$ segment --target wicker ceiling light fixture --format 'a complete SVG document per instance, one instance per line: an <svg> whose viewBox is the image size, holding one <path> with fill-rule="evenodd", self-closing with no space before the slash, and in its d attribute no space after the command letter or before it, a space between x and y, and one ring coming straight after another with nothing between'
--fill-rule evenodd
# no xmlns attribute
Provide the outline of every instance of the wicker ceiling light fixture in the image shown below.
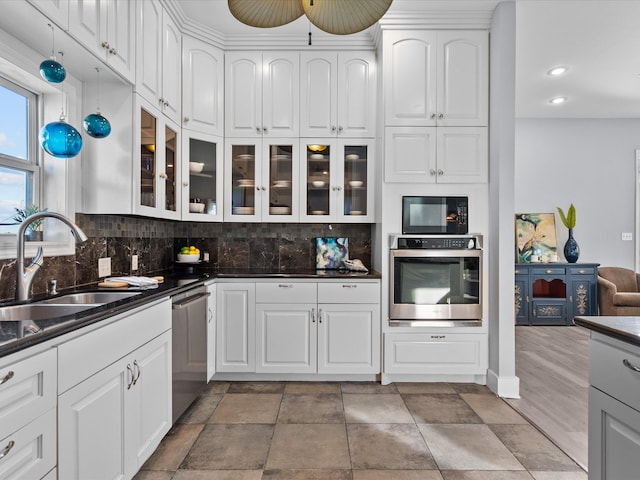
<svg viewBox="0 0 640 480"><path fill-rule="evenodd" d="M373 25L385 14L393 0L228 0L229 9L234 17L243 23L255 27L266 28L284 25L298 18L304 13L313 25L330 34L345 35L359 32Z"/></svg>

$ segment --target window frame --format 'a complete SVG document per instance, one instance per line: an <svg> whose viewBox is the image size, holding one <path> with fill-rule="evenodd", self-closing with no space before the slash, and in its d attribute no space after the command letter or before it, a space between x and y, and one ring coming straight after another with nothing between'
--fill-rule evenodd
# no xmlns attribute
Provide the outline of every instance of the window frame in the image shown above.
<svg viewBox="0 0 640 480"><path fill-rule="evenodd" d="M82 152L77 156L70 159L56 158L44 153L37 140L39 130L42 125L59 119L61 106L65 104L65 111L68 122L76 127L81 124L81 101L82 83L68 72L65 81L61 84L50 84L39 76L39 65L44 56L0 29L0 70L4 78L38 95L37 124L34 131L35 139L33 144L34 156L39 173L38 184L34 186L39 194L38 204L43 208L60 213L75 221L76 195L80 188L79 184ZM25 254L27 258L34 256L38 247L42 245L44 256L75 255L75 242L67 227L61 222L48 219L45 222L45 242L25 242ZM0 259L14 259L17 252L17 236L8 234L5 238L0 238Z"/></svg>

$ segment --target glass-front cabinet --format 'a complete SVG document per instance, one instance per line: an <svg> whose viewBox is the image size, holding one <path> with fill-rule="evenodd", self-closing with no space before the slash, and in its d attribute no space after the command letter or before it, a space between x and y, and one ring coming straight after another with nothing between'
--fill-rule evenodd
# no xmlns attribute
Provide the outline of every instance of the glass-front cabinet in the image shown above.
<svg viewBox="0 0 640 480"><path fill-rule="evenodd" d="M300 148L303 156L301 178L301 221L312 222L339 221L344 222L372 222L374 218L373 205L373 140L335 140L334 139L303 139Z"/></svg>
<svg viewBox="0 0 640 480"><path fill-rule="evenodd" d="M182 157L182 219L196 221L223 221L223 203L222 149L223 141L220 137L187 130L183 130Z"/></svg>
<svg viewBox="0 0 640 480"><path fill-rule="evenodd" d="M268 221L277 222L297 222L299 218L299 189L298 185L299 171L298 167L299 161L298 144L291 139L273 139L258 141L254 139L227 139L225 147L225 221L238 222Z"/></svg>
<svg viewBox="0 0 640 480"><path fill-rule="evenodd" d="M180 127L160 113L146 101L138 97L137 104L137 129L140 133L139 142L136 147L135 158L139 158L134 171L138 187L134 200L134 211L138 214L164 218L180 219L180 191L178 187L180 179Z"/></svg>

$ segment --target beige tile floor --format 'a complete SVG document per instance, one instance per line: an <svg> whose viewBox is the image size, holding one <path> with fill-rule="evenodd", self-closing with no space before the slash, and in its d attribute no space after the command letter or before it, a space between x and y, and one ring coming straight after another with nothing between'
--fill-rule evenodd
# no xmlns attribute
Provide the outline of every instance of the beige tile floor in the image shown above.
<svg viewBox="0 0 640 480"><path fill-rule="evenodd" d="M485 387L472 384L451 384L445 383L380 385L375 383L213 382L179 420L134 480L587 480L587 475L580 467L501 399L495 396Z"/></svg>

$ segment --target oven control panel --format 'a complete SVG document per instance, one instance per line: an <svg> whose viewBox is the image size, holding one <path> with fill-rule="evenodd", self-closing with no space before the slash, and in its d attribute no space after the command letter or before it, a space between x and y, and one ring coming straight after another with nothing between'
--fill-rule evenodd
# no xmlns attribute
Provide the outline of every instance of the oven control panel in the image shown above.
<svg viewBox="0 0 640 480"><path fill-rule="evenodd" d="M471 237L440 236L426 237L404 237L402 236L397 238L397 242L394 248L401 249L451 249L455 250L480 249L481 245L479 238L475 236Z"/></svg>

